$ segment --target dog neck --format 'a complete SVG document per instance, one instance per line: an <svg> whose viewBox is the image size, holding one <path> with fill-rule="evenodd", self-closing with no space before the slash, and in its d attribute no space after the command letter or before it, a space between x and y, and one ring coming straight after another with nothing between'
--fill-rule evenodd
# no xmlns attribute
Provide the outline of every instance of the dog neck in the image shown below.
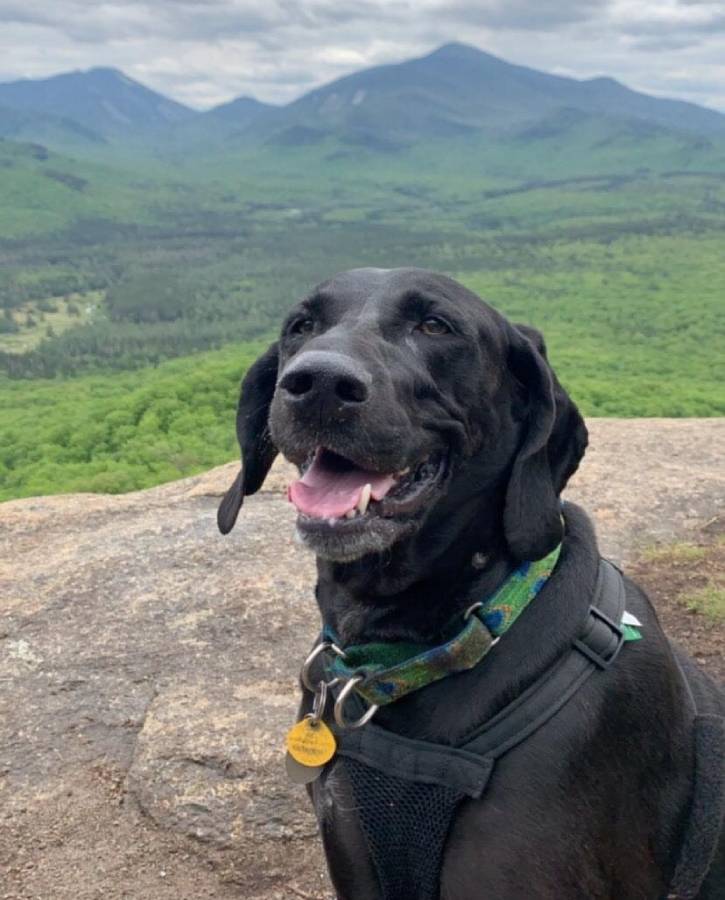
<svg viewBox="0 0 725 900"><path fill-rule="evenodd" d="M500 513L493 517L490 513L501 505L493 495L482 505L481 498L458 507L448 516L436 517L437 525L424 527L410 539L400 542L388 553L368 556L350 563L335 563L317 558L318 578L316 593L323 623L337 633L344 644L386 641L434 642L451 617L472 603L490 595L519 564L508 552L500 525Z"/></svg>
<svg viewBox="0 0 725 900"><path fill-rule="evenodd" d="M569 502L562 507L566 526L561 556L548 582L505 636L497 652L489 654L483 663L457 676L461 696L466 698L466 715L461 717L460 704L452 703L447 678L379 709L375 723L409 737L447 743L455 736L493 716L522 692L569 648L580 627L596 582L599 554L593 527L584 511ZM409 630L405 630L405 609L394 607L381 608L379 616L372 615L361 605L352 607L361 624L361 631L339 634L343 646L375 640L397 640L413 634L426 637L419 643L436 643L436 637L423 629L434 603L443 604L441 593L432 597L427 608L423 601L414 604L418 613ZM480 581L472 580L472 602L490 596L509 573L508 566L497 563L482 572ZM443 608L465 611L465 607L448 587L454 605ZM346 624L352 621L343 612L338 619ZM481 678L486 682L485 690L479 686ZM323 594L331 586L322 584ZM386 603L389 598L382 597L380 603Z"/></svg>

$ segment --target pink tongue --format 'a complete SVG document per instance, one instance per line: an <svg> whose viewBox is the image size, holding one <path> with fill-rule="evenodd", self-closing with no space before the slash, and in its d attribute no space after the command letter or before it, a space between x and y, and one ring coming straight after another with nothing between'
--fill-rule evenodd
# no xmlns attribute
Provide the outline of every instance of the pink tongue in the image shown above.
<svg viewBox="0 0 725 900"><path fill-rule="evenodd" d="M366 484L371 484L371 498L378 501L386 495L395 482L394 476L370 472L356 468L345 471L336 471L323 463L324 455L318 450L312 463L302 478L292 483L288 491L289 499L301 513L312 517L323 518L338 518L355 509Z"/></svg>

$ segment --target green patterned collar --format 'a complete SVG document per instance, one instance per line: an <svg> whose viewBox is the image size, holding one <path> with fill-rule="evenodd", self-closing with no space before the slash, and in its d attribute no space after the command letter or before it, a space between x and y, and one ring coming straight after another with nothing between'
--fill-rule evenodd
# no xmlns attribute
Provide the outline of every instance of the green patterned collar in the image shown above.
<svg viewBox="0 0 725 900"><path fill-rule="evenodd" d="M361 644L344 648L344 655L335 657L328 668L332 676L347 680L356 678L355 691L369 704L379 706L391 703L410 693L450 675L471 669L482 660L544 586L556 566L561 550L560 544L543 559L523 564L513 572L491 597L470 607L463 617L463 626L459 615L445 630L445 642L434 647L404 642ZM325 639L338 643L330 629L325 629Z"/></svg>

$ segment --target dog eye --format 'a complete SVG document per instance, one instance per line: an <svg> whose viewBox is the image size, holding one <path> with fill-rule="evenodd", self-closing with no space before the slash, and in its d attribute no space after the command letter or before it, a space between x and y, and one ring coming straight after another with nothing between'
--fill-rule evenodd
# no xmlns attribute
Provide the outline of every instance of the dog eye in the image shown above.
<svg viewBox="0 0 725 900"><path fill-rule="evenodd" d="M427 335L432 336L437 336L451 333L451 329L447 323L441 318L434 316L430 316L423 320L418 327L418 330Z"/></svg>
<svg viewBox="0 0 725 900"><path fill-rule="evenodd" d="M289 333L299 335L306 335L311 333L314 329L314 321L309 317L307 317L298 319L292 323L289 329Z"/></svg>

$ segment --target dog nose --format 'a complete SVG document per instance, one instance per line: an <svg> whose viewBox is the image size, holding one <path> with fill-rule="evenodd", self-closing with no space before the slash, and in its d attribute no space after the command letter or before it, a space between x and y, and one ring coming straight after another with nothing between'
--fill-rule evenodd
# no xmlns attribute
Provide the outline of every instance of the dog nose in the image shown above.
<svg viewBox="0 0 725 900"><path fill-rule="evenodd" d="M332 407L353 407L363 403L369 398L372 376L359 362L338 352L324 351L308 351L290 363L279 382L279 386L288 401L297 404L316 404Z"/></svg>

